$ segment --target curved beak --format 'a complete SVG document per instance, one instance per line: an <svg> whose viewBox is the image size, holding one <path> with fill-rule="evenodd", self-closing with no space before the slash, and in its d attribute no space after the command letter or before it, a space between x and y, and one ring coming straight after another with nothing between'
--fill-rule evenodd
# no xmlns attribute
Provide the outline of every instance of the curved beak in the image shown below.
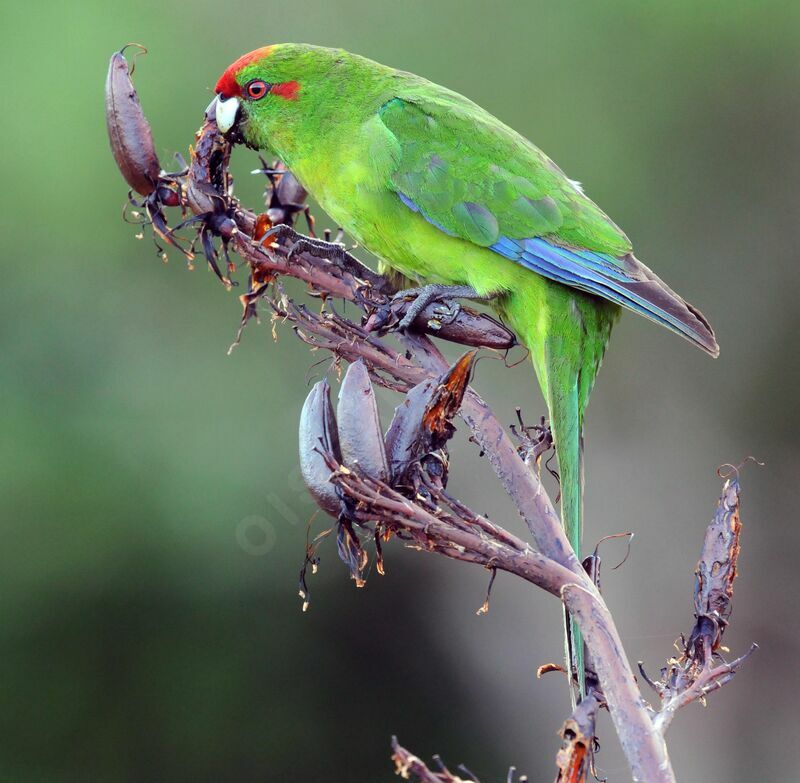
<svg viewBox="0 0 800 783"><path fill-rule="evenodd" d="M215 118L218 127L221 132L226 133L234 126L238 118L240 104L237 98L233 98L223 99L221 95L217 95L212 101L206 109L206 116L209 118Z"/></svg>

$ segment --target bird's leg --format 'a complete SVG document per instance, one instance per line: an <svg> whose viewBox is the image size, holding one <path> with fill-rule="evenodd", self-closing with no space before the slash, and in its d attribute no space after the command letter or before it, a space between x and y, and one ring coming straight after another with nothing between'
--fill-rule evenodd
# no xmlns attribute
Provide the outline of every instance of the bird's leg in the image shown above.
<svg viewBox="0 0 800 783"><path fill-rule="evenodd" d="M428 284L422 287L403 290L396 293L392 301L403 300L414 298L396 329L403 331L409 328L416 318L433 302L441 302L441 307L435 309L436 319L442 323L451 323L458 315L461 309L460 305L453 300L457 298L462 298L478 300L487 300L494 297L490 295L482 295L469 286L463 285Z"/></svg>
<svg viewBox="0 0 800 783"><path fill-rule="evenodd" d="M297 252L308 252L318 257L325 257L340 262L345 262L352 257L347 251L344 243L340 241L329 241L317 238L312 238L299 234L296 238L290 250L290 255Z"/></svg>
<svg viewBox="0 0 800 783"><path fill-rule="evenodd" d="M290 225L283 223L279 223L266 231L257 243L262 246L266 244L268 245L272 242L285 237L289 238L294 244L303 236Z"/></svg>
<svg viewBox="0 0 800 783"><path fill-rule="evenodd" d="M306 237L287 224L278 224L267 231L259 241L259 245L267 244L278 239L288 239L291 243L288 250L287 258L291 259L297 253L307 253L315 257L331 261L333 265L361 280L365 280L372 286L378 290L382 290L385 285L385 281L348 252L343 242L335 241L331 242L316 238Z"/></svg>
<svg viewBox="0 0 800 783"><path fill-rule="evenodd" d="M343 243L339 242L331 242L315 238L306 237L295 230L292 226L285 224L279 224L267 231L260 241L260 245L270 239L274 240L278 238L288 238L292 243L289 248L288 257L301 252L306 252L318 258L324 258L336 262L349 272L355 263L360 270L362 265L347 251Z"/></svg>

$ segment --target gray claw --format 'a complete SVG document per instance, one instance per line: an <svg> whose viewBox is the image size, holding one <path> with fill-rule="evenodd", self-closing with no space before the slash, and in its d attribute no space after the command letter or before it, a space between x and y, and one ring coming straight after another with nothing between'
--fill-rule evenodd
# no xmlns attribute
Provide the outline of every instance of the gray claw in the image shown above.
<svg viewBox="0 0 800 783"><path fill-rule="evenodd" d="M396 330L402 332L407 331L411 326L416 317L416 315L412 313L408 313L401 319L397 325Z"/></svg>
<svg viewBox="0 0 800 783"><path fill-rule="evenodd" d="M463 307L457 301L451 300L446 300L433 309L434 318L430 320L438 322L440 326L452 323L458 316Z"/></svg>

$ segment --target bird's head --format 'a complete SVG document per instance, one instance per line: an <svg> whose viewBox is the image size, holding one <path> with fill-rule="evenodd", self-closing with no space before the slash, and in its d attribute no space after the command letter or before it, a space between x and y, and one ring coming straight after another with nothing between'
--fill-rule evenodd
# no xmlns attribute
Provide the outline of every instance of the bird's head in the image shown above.
<svg viewBox="0 0 800 783"><path fill-rule="evenodd" d="M278 44L260 48L241 56L224 71L215 87L216 97L207 111L210 117L214 111L219 129L235 141L242 141L252 147L259 149L272 146L278 131L289 132L301 121L314 124L323 123L327 103L335 99L334 90L339 79L330 77L332 71L340 72L346 52L303 44Z"/></svg>

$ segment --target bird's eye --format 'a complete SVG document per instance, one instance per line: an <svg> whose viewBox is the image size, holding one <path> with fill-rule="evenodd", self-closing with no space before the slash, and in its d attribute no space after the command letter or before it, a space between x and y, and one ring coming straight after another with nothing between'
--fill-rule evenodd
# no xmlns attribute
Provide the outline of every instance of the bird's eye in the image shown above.
<svg viewBox="0 0 800 783"><path fill-rule="evenodd" d="M252 100L258 100L264 97L268 93L271 86L262 80L254 80L247 83L245 87L245 91L248 98Z"/></svg>

